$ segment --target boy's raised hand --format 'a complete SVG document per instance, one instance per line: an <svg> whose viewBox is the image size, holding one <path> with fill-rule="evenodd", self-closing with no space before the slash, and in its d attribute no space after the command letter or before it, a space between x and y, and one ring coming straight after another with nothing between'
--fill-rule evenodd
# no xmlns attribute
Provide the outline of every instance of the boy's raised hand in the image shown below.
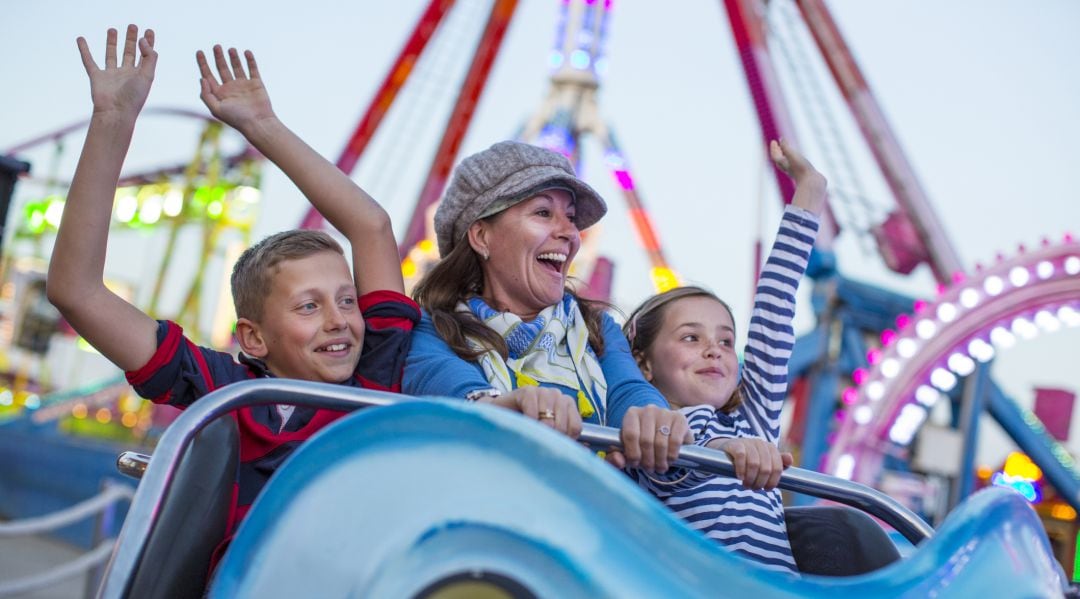
<svg viewBox="0 0 1080 599"><path fill-rule="evenodd" d="M197 51L196 58L200 72L201 93L200 97L210 111L215 117L241 132L246 132L263 120L276 118L272 108L268 94L260 77L257 64L251 51L244 52L247 70L241 61L238 50L234 48L228 49L228 61L221 45L215 45L213 51L218 77L214 75L203 51Z"/></svg>
<svg viewBox="0 0 1080 599"><path fill-rule="evenodd" d="M77 37L77 43L80 54L91 84L91 93L95 114L114 114L127 117L135 117L141 110L148 96L155 73L157 54L154 48L154 31L146 29L142 38L138 38L138 27L132 24L127 27L122 57L117 57L118 31L111 28L107 31L106 48L104 68L100 68L94 59L85 38ZM141 56L136 61L136 46Z"/></svg>
<svg viewBox="0 0 1080 599"><path fill-rule="evenodd" d="M785 140L772 140L769 146L770 157L774 164L788 175L796 185L796 190L791 203L796 206L815 213L820 214L826 202L826 194L827 180L808 160Z"/></svg>

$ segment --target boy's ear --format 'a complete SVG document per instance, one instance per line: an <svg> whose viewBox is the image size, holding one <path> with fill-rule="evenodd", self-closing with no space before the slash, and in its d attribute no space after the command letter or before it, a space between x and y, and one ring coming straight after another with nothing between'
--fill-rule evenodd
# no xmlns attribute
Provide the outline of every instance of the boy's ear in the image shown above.
<svg viewBox="0 0 1080 599"><path fill-rule="evenodd" d="M258 324L246 318L238 318L236 326L236 335L238 343L245 354L255 358L265 358L268 352L264 338Z"/></svg>

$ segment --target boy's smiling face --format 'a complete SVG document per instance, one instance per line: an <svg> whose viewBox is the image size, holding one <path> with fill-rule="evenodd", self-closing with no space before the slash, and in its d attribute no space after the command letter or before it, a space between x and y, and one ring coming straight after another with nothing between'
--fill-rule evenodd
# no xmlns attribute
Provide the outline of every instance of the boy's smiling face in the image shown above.
<svg viewBox="0 0 1080 599"><path fill-rule="evenodd" d="M358 304L357 291L344 256L331 251L322 251L303 258L286 260L275 265L270 294L265 299L260 323L239 319L237 332L245 352L264 361L271 372L278 377L333 383L339 383L352 376L359 359L365 326Z"/></svg>

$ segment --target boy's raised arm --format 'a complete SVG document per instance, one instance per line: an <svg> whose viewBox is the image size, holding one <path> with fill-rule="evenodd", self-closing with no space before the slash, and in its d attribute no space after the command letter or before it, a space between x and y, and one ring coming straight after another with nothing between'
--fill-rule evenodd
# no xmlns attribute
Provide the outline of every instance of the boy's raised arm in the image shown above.
<svg viewBox="0 0 1080 599"><path fill-rule="evenodd" d="M104 68L97 67L84 37L77 38L78 47L91 84L93 112L86 139L69 192L50 263L47 279L47 296L76 331L116 365L128 372L142 367L155 354L157 325L154 320L106 288L103 280L108 234L116 186L138 116L150 90L157 60L153 31L148 29L140 40L136 25L128 25L122 56L117 56L117 30L108 29ZM140 56L136 60L136 46Z"/></svg>
<svg viewBox="0 0 1080 599"><path fill-rule="evenodd" d="M239 131L262 153L279 167L326 218L347 237L351 246L356 285L361 294L379 290L404 291L398 252L389 217L383 208L339 169L316 152L282 123L274 113L252 52L245 50L243 62L236 48L229 48L227 59L221 46L217 45L212 49L218 77L212 71L205 54L200 51L196 56L201 76L201 98L213 115Z"/></svg>

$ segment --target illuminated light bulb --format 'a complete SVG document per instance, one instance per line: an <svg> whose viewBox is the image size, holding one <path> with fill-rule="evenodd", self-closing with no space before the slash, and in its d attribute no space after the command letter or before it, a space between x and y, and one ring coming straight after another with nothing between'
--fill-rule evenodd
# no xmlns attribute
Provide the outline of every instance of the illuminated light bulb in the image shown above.
<svg viewBox="0 0 1080 599"><path fill-rule="evenodd" d="M847 480L851 480L854 472L855 460L851 454L843 454L838 458L834 473L836 477Z"/></svg>
<svg viewBox="0 0 1080 599"><path fill-rule="evenodd" d="M13 394L10 389L5 389L2 391L0 391L0 406L9 406L13 404L14 399Z"/></svg>
<svg viewBox="0 0 1080 599"><path fill-rule="evenodd" d="M1011 348L1015 343L1015 336L1003 327L999 326L991 330L990 339L991 343L996 347L1003 349Z"/></svg>
<svg viewBox="0 0 1080 599"><path fill-rule="evenodd" d="M41 404L40 397L36 394L31 394L26 396L22 404L28 409L35 409L39 408Z"/></svg>
<svg viewBox="0 0 1080 599"><path fill-rule="evenodd" d="M1009 273L1009 281L1016 287L1021 287L1027 284L1030 280L1030 272L1025 268L1021 266L1016 266L1011 269Z"/></svg>
<svg viewBox="0 0 1080 599"><path fill-rule="evenodd" d="M866 404L855 409L853 415L853 420L860 425L866 425L872 420L873 414L873 409Z"/></svg>
<svg viewBox="0 0 1080 599"><path fill-rule="evenodd" d="M424 253L429 254L435 251L436 247L435 243L429 239L423 239L418 243L417 247Z"/></svg>
<svg viewBox="0 0 1080 599"><path fill-rule="evenodd" d="M864 383L868 377L868 373L866 369L860 368L856 368L852 373L851 378L855 384L860 385Z"/></svg>
<svg viewBox="0 0 1080 599"><path fill-rule="evenodd" d="M259 189L251 186L238 186L234 191L234 196L236 200L249 204L254 204L258 202L261 196L261 193Z"/></svg>
<svg viewBox="0 0 1080 599"><path fill-rule="evenodd" d="M969 357L962 353L958 352L951 355L948 359L947 363L949 368L958 375L962 376L966 376L975 370L975 362Z"/></svg>
<svg viewBox="0 0 1080 599"><path fill-rule="evenodd" d="M548 58L549 66L553 70L558 68L563 65L564 59L563 54L558 51L552 51Z"/></svg>
<svg viewBox="0 0 1080 599"><path fill-rule="evenodd" d="M913 310L917 315L922 314L925 310L929 304L925 300L919 299L914 302L913 306Z"/></svg>
<svg viewBox="0 0 1080 599"><path fill-rule="evenodd" d="M1058 309L1057 316L1060 321L1070 327L1074 327L1080 325L1080 312L1071 307L1066 305Z"/></svg>
<svg viewBox="0 0 1080 599"><path fill-rule="evenodd" d="M943 368L935 368L931 374L930 379L931 384L933 385L943 392L947 392L954 388L957 382L957 377L951 372Z"/></svg>
<svg viewBox="0 0 1080 599"><path fill-rule="evenodd" d="M162 209L165 215L169 217L176 217L181 213L183 206L183 193L178 189L171 189L165 194Z"/></svg>
<svg viewBox="0 0 1080 599"><path fill-rule="evenodd" d="M877 364L881 361L882 353L880 349L875 348L868 351L866 356L868 364L873 365Z"/></svg>
<svg viewBox="0 0 1080 599"><path fill-rule="evenodd" d="M583 70L589 67L591 61L588 52L579 49L572 52L570 58L570 63L572 67L579 70Z"/></svg>
<svg viewBox="0 0 1080 599"><path fill-rule="evenodd" d="M917 335L924 340L932 338L937 331L937 327L935 323L928 319L923 319L916 324L915 330Z"/></svg>
<svg viewBox="0 0 1080 599"><path fill-rule="evenodd" d="M132 221L138 209L138 203L135 195L126 195L121 197L117 200L115 212L116 219L123 223L128 223Z"/></svg>
<svg viewBox="0 0 1080 599"><path fill-rule="evenodd" d="M401 264L402 274L404 278L408 279L416 276L418 269L416 262L409 257L406 257Z"/></svg>
<svg viewBox="0 0 1080 599"><path fill-rule="evenodd" d="M44 213L44 221L48 223L51 227L56 228L59 226L65 206L65 201L54 201L50 202Z"/></svg>
<svg viewBox="0 0 1080 599"><path fill-rule="evenodd" d="M978 361L983 363L987 362L993 358L995 353L993 346L979 338L975 338L968 344L968 353Z"/></svg>
<svg viewBox="0 0 1080 599"><path fill-rule="evenodd" d="M77 419L83 419L87 417L88 413L88 408L85 404L79 403L73 407L71 412L73 417Z"/></svg>
<svg viewBox="0 0 1080 599"><path fill-rule="evenodd" d="M133 412L124 412L121 418L121 422L124 427L129 428L133 428L137 424L138 420L138 415Z"/></svg>
<svg viewBox="0 0 1080 599"><path fill-rule="evenodd" d="M883 382L879 381L874 381L866 385L866 390L865 390L867 398L875 402L880 400L884 395L885 387Z"/></svg>
<svg viewBox="0 0 1080 599"><path fill-rule="evenodd" d="M1061 323L1049 310L1040 310L1034 317L1035 324L1040 328L1048 332L1057 332L1061 327Z"/></svg>
<svg viewBox="0 0 1080 599"><path fill-rule="evenodd" d="M956 317L957 313L957 309L954 304L946 302L939 305L937 309L937 315L938 319L945 323L952 322Z"/></svg>
<svg viewBox="0 0 1080 599"><path fill-rule="evenodd" d="M162 207L163 201L161 197L156 195L148 198L142 205L138 213L139 220L146 224L155 224L160 218L162 214Z"/></svg>
<svg viewBox="0 0 1080 599"><path fill-rule="evenodd" d="M1038 328L1030 321L1023 317L1017 317L1012 323L1010 328L1014 334L1028 341L1038 335Z"/></svg>
<svg viewBox="0 0 1080 599"><path fill-rule="evenodd" d="M984 289L989 296L996 296L1002 292L1004 288L1004 283L1000 277L992 275L985 279L983 285Z"/></svg>
<svg viewBox="0 0 1080 599"><path fill-rule="evenodd" d="M917 350L918 344L915 340L909 337L905 337L897 342L896 349L898 355L903 358L909 358L913 356Z"/></svg>
<svg viewBox="0 0 1080 599"><path fill-rule="evenodd" d="M899 373L900 369L899 361L894 358L889 358L882 361L880 369L882 375L886 378L893 378Z"/></svg>
<svg viewBox="0 0 1080 599"><path fill-rule="evenodd" d="M922 408L913 404L907 404L903 408L890 430L889 434L890 440L900 445L906 445L910 443L913 438L915 433L926 418L926 411Z"/></svg>
<svg viewBox="0 0 1080 599"><path fill-rule="evenodd" d="M858 398L858 392L856 388L852 387L847 387L842 393L842 401L847 405L852 405L857 402Z"/></svg>
<svg viewBox="0 0 1080 599"><path fill-rule="evenodd" d="M216 219L221 217L224 211L224 205L222 201L218 199L214 199L207 204L206 209L207 215L212 219Z"/></svg>
<svg viewBox="0 0 1080 599"><path fill-rule="evenodd" d="M936 389L927 385L920 385L915 392L915 397L918 402L928 408L932 407L937 402L941 395Z"/></svg>
<svg viewBox="0 0 1080 599"><path fill-rule="evenodd" d="M910 316L907 314L901 314L896 317L895 322L898 329L902 329L908 325L910 321Z"/></svg>
<svg viewBox="0 0 1080 599"><path fill-rule="evenodd" d="M882 331L880 337L881 344L886 347L890 346L895 340L897 336L896 330L891 329L887 329Z"/></svg>
<svg viewBox="0 0 1080 599"><path fill-rule="evenodd" d="M1064 261L1064 269L1067 274L1071 275L1075 275L1080 273L1080 257L1075 256L1071 256Z"/></svg>
<svg viewBox="0 0 1080 599"><path fill-rule="evenodd" d="M959 299L962 306L969 309L973 308L979 303L979 294L977 290L969 287L964 289L960 294Z"/></svg>
<svg viewBox="0 0 1080 599"><path fill-rule="evenodd" d="M112 416L111 411L107 408L103 407L99 408L95 414L95 418L99 423L106 424L112 421Z"/></svg>
<svg viewBox="0 0 1080 599"><path fill-rule="evenodd" d="M1054 269L1053 264L1049 261L1039 261L1036 267L1036 273L1039 278L1044 280L1049 278L1053 275Z"/></svg>
<svg viewBox="0 0 1080 599"><path fill-rule="evenodd" d="M953 284L959 284L963 283L966 279L966 274L962 271L954 271L951 276Z"/></svg>

